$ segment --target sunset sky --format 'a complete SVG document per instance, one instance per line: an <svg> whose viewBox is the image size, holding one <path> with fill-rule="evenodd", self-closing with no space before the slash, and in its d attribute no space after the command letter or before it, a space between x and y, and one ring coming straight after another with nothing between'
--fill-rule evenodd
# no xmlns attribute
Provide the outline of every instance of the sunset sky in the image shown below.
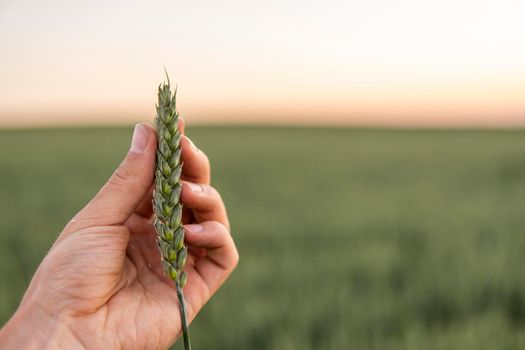
<svg viewBox="0 0 525 350"><path fill-rule="evenodd" d="M190 123L233 123L246 122L291 124L302 123L325 124L419 126L525 126L525 2L521 0L451 0L431 1L411 0L311 1L271 0L263 1L107 1L44 1L0 0L0 126L29 126L73 124L127 124L141 120L151 120L154 110L156 87L164 77L164 65L179 88L179 110Z"/></svg>

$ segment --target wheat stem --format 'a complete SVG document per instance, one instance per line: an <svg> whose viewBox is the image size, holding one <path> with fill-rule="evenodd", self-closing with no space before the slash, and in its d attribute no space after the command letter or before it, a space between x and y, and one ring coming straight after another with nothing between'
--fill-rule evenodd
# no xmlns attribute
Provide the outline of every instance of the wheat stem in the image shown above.
<svg viewBox="0 0 525 350"><path fill-rule="evenodd" d="M185 350L191 350L190 338L189 333L187 322L186 307L183 291L178 282L177 280L175 283L179 303L181 318L184 346Z"/></svg>

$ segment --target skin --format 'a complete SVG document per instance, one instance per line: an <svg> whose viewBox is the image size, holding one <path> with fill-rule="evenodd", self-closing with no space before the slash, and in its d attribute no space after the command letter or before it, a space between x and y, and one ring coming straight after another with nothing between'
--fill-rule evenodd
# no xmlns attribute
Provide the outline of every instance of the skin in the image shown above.
<svg viewBox="0 0 525 350"><path fill-rule="evenodd" d="M125 159L101 190L66 226L37 270L17 311L0 332L0 349L165 349L172 345L181 334L179 307L173 282L163 276L153 223L151 201L156 145L156 132L149 124L138 124L135 129L132 145ZM206 156L185 135L182 140L183 182L181 197L184 207L183 221L186 229L185 241L190 250L185 270L189 276L184 290L189 320L193 319L203 306L224 282L238 263L239 257L231 235L226 209L220 195L210 184L210 164ZM183 121L179 127L184 131Z"/></svg>

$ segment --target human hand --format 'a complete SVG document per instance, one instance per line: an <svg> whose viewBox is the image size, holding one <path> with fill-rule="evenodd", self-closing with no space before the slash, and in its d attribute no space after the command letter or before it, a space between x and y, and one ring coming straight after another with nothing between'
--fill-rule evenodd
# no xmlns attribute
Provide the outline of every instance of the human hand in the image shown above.
<svg viewBox="0 0 525 350"><path fill-rule="evenodd" d="M181 334L179 307L173 282L163 275L152 217L152 193L156 146L156 133L153 127L140 123L135 129L131 148L123 162L100 191L66 226L37 270L16 313L0 332L0 349L60 348L75 349L167 349ZM206 156L185 135L182 140L183 181L181 199L184 205L183 217L189 254L185 269L189 279L184 289L189 322L194 317L230 274L238 262L238 254L230 233L226 210L218 192L210 186L210 165Z"/></svg>

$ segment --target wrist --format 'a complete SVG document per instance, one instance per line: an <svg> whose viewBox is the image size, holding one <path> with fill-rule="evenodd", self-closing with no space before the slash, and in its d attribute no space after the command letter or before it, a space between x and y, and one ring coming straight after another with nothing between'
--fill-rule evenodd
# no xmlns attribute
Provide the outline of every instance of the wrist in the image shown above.
<svg viewBox="0 0 525 350"><path fill-rule="evenodd" d="M83 345L73 333L68 328L66 319L62 317L48 314L40 307L36 305L24 305L24 307L20 308L4 326L0 331L0 348L8 350L13 349L27 350L32 349L86 349Z"/></svg>

